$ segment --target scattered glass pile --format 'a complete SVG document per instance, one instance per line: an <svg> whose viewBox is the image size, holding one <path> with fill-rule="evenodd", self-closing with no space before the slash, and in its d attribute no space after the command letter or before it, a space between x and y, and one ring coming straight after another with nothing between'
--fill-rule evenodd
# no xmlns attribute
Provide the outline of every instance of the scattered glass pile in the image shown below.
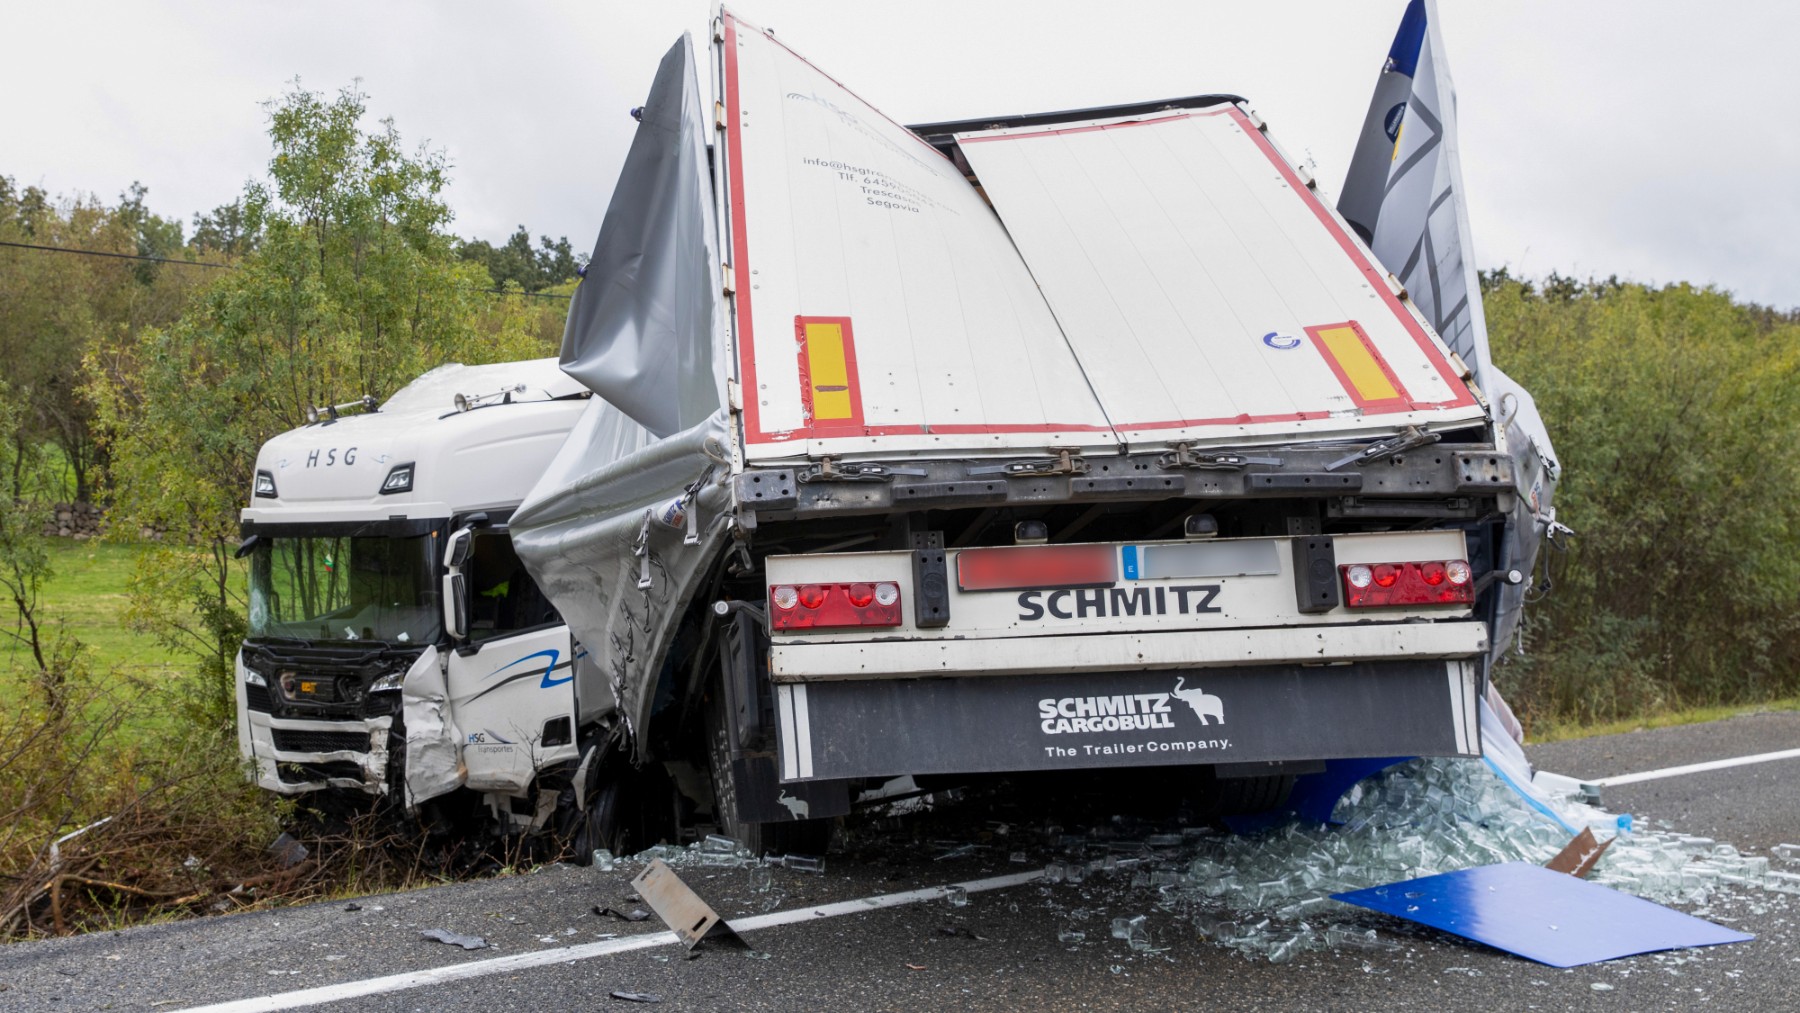
<svg viewBox="0 0 1800 1013"><path fill-rule="evenodd" d="M1357 785L1340 801L1334 814L1342 826L1288 824L1260 834L1236 836L1190 827L1182 834L1122 834L1103 826L1077 836L1051 826L1047 835L1062 857L1045 867L1046 882L1077 885L1086 904L1124 884L1133 889L1108 901L1146 905L1164 914L1164 935L1185 924L1197 935L1246 955L1282 963L1318 949L1381 951L1401 948L1370 926L1375 919L1329 898L1336 893L1483 865L1519 861L1544 864L1568 843L1572 833L1532 807L1479 760L1421 759L1396 766ZM1774 848L1778 869L1768 857L1743 855L1729 844L1663 830L1630 827L1632 821L1568 799L1550 803L1561 820L1577 830L1589 826L1600 839L1617 836L1589 879L1661 903L1703 905L1722 887L1742 887L1800 894L1800 847ZM1112 935L1139 953L1159 953L1157 929L1140 916L1112 919ZM1058 938L1078 935L1087 910L1076 908Z"/></svg>

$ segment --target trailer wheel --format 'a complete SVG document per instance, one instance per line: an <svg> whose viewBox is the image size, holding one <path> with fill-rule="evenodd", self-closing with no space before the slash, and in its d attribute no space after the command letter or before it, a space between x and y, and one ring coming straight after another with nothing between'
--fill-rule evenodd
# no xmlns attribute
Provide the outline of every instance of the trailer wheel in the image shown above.
<svg viewBox="0 0 1800 1013"><path fill-rule="evenodd" d="M737 839L755 855L796 853L823 856L829 842L833 821L827 818L763 823L742 822L737 817L736 791L730 759L729 734L725 709L716 694L706 707L709 771L714 791L714 819L722 834Z"/></svg>
<svg viewBox="0 0 1800 1013"><path fill-rule="evenodd" d="M1272 775L1223 779L1215 782L1218 795L1218 810L1220 815L1246 815L1265 812L1278 808L1287 802L1295 779L1292 775Z"/></svg>

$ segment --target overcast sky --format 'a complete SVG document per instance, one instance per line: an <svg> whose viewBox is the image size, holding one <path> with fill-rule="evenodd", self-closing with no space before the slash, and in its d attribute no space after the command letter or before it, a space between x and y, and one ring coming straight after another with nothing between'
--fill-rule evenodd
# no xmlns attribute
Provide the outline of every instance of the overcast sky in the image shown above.
<svg viewBox="0 0 1800 1013"><path fill-rule="evenodd" d="M455 167L450 197L462 235L500 240L519 223L590 248L632 131L627 109L641 102L659 57L684 29L703 44L712 7L706 0L512 4L461 2L119 2L0 0L9 45L0 65L0 173L60 193L90 191L109 199L139 179L156 211L185 218L233 199L269 159L262 103L297 75L311 89L333 91L359 78L374 116L393 116L405 138L445 150ZM1442 28L1459 100L1461 139L1476 257L1483 268L1709 283L1778 307L1800 306L1800 5L1790 3L1442 2ZM1291 156L1316 160L1320 182L1335 194L1405 0L1258 3L930 0L742 0L733 10L778 36L896 120L917 122L1077 107L1222 91L1248 96Z"/></svg>

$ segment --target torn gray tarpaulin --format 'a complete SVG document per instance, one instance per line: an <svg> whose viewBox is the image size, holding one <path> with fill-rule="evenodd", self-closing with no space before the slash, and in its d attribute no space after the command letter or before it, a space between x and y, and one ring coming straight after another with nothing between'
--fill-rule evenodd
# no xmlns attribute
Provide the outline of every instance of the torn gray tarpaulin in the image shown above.
<svg viewBox="0 0 1800 1013"><path fill-rule="evenodd" d="M425 929L419 933L422 938L460 947L466 950L474 950L486 948L490 945L483 937L464 935L440 928Z"/></svg>
<svg viewBox="0 0 1800 1013"><path fill-rule="evenodd" d="M610 997L618 1000L641 1003L658 1003L662 1001L660 997L652 994L617 990L610 992Z"/></svg>

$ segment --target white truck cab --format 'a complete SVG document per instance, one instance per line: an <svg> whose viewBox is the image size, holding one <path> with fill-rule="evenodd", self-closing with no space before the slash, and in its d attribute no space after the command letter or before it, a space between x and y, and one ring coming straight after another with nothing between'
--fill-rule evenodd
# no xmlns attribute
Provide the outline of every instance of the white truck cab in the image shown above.
<svg viewBox="0 0 1800 1013"><path fill-rule="evenodd" d="M611 696L556 609L514 555L507 527L511 513L560 447L591 395L548 359L483 366L445 365L423 375L377 407L373 400L314 411L312 422L270 440L258 454L251 504L240 516L250 571L249 629L236 663L239 743L260 787L286 795L390 801L414 815L426 804L457 805L461 815L488 813L505 833L544 829L580 759L582 729L613 708Z"/></svg>

